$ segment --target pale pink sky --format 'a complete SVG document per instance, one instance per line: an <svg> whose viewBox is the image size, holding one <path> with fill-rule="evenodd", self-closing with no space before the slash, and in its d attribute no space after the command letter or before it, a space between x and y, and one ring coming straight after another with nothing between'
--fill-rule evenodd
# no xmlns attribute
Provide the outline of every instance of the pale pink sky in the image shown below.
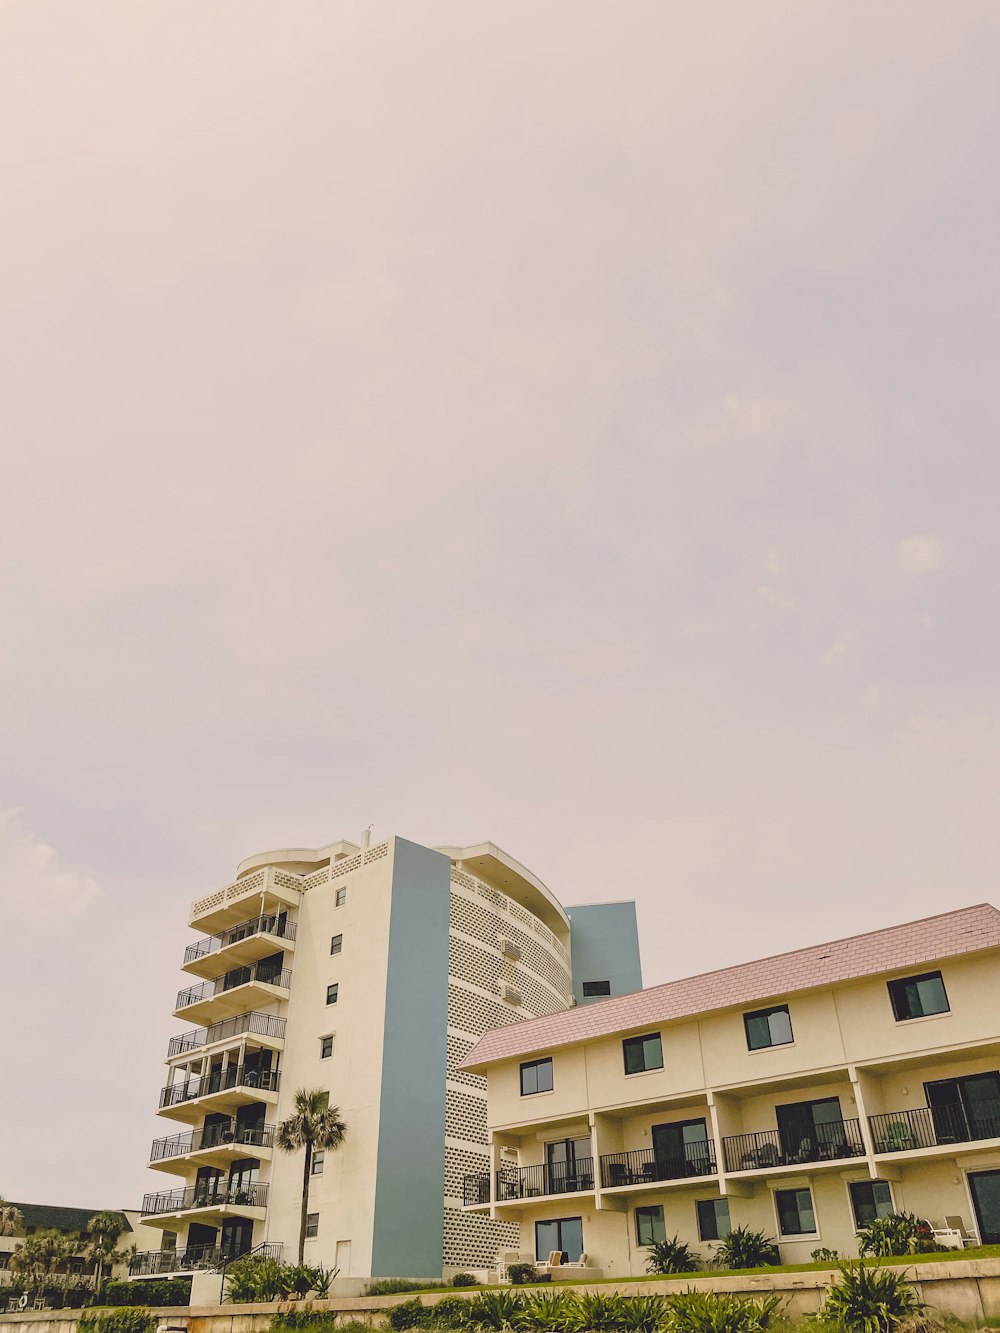
<svg viewBox="0 0 1000 1333"><path fill-rule="evenodd" d="M648 983L992 898L1000 849L1000 618L997 607L1000 11L994 0L648 1L328 0L0 0L0 371L2 599L0 818L3 1056L0 1072L0 1194L84 1206L132 1206L161 1181L144 1170L168 1038L190 900L225 883L243 856L273 846L394 832L431 844L494 839L538 873L565 902L637 897Z"/></svg>

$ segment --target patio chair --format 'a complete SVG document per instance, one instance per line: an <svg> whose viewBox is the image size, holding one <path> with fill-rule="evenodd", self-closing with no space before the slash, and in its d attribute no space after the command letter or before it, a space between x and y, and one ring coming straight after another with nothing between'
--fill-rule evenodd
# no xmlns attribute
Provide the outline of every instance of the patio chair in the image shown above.
<svg viewBox="0 0 1000 1333"><path fill-rule="evenodd" d="M947 1228L958 1233L963 1247L974 1247L980 1244L978 1233L974 1229L970 1232L966 1229L962 1217L957 1215L947 1215L944 1220Z"/></svg>
<svg viewBox="0 0 1000 1333"><path fill-rule="evenodd" d="M535 1264L534 1255L512 1251L507 1251L499 1253L496 1260L498 1281L508 1281L508 1269L515 1264Z"/></svg>

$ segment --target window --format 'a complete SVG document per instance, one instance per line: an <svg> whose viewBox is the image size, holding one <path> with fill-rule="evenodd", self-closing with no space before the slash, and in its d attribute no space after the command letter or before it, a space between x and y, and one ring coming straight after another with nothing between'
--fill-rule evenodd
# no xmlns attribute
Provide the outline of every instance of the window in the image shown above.
<svg viewBox="0 0 1000 1333"><path fill-rule="evenodd" d="M335 907L341 907L346 904L347 891L347 887L340 887L336 889L335 896Z"/></svg>
<svg viewBox="0 0 1000 1333"><path fill-rule="evenodd" d="M877 1219L891 1215L894 1210L889 1182L875 1180L852 1182L849 1187L856 1228L860 1229Z"/></svg>
<svg viewBox="0 0 1000 1333"><path fill-rule="evenodd" d="M582 993L585 998L602 997L606 997L611 995L611 984L607 979L602 981L585 981L582 985Z"/></svg>
<svg viewBox="0 0 1000 1333"><path fill-rule="evenodd" d="M325 1155L325 1150L316 1150L313 1155L311 1165L311 1175L317 1175L322 1174L324 1169Z"/></svg>
<svg viewBox="0 0 1000 1333"><path fill-rule="evenodd" d="M637 1245L642 1246L648 1246L665 1240L664 1210L661 1205L637 1207L635 1211L636 1233Z"/></svg>
<svg viewBox="0 0 1000 1333"><path fill-rule="evenodd" d="M308 1213L306 1217L306 1225L305 1234L306 1238L314 1238L318 1236L319 1224L319 1213Z"/></svg>
<svg viewBox="0 0 1000 1333"><path fill-rule="evenodd" d="M525 1063L520 1065L520 1075L521 1095L524 1096L553 1090L553 1063L551 1057L540 1060Z"/></svg>
<svg viewBox="0 0 1000 1333"><path fill-rule="evenodd" d="M332 1057L334 1044L334 1039L332 1035L321 1037L321 1058L324 1059Z"/></svg>
<svg viewBox="0 0 1000 1333"><path fill-rule="evenodd" d="M778 1216L780 1233L785 1236L815 1234L817 1230L811 1191L807 1188L780 1190L775 1192L775 1200Z"/></svg>
<svg viewBox="0 0 1000 1333"><path fill-rule="evenodd" d="M624 1065L626 1075L663 1068L663 1062L661 1038L659 1032L643 1036L626 1039L623 1043Z"/></svg>
<svg viewBox="0 0 1000 1333"><path fill-rule="evenodd" d="M327 1006L338 1003L339 987L339 983L334 983L327 986L326 1001Z"/></svg>
<svg viewBox="0 0 1000 1333"><path fill-rule="evenodd" d="M744 1020L748 1049L752 1051L790 1043L794 1040L788 1007L782 1005L744 1014Z"/></svg>
<svg viewBox="0 0 1000 1333"><path fill-rule="evenodd" d="M699 1236L700 1240L722 1240L730 1233L731 1228L728 1199L700 1200L696 1202Z"/></svg>
<svg viewBox="0 0 1000 1333"><path fill-rule="evenodd" d="M343 934L339 934L331 937L330 954L333 955L339 955L342 951Z"/></svg>
<svg viewBox="0 0 1000 1333"><path fill-rule="evenodd" d="M583 1251L582 1217L573 1217L535 1222L536 1256L540 1262L546 1262L552 1251L562 1251L562 1263L578 1263Z"/></svg>
<svg viewBox="0 0 1000 1333"><path fill-rule="evenodd" d="M888 989L896 1022L951 1011L940 970L929 973L888 982Z"/></svg>

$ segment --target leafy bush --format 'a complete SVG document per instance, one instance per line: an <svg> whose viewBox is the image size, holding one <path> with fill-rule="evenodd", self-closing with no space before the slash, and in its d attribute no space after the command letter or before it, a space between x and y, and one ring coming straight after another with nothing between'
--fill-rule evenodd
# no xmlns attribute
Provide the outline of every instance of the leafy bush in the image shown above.
<svg viewBox="0 0 1000 1333"><path fill-rule="evenodd" d="M516 1327L527 1305L525 1294L506 1288L483 1290L468 1301L468 1322L480 1328L495 1330L504 1330Z"/></svg>
<svg viewBox="0 0 1000 1333"><path fill-rule="evenodd" d="M841 1278L829 1287L820 1315L825 1322L837 1324L851 1333L890 1333L901 1321L913 1319L925 1308L903 1274L877 1267L870 1268L858 1262L851 1264L839 1264Z"/></svg>
<svg viewBox="0 0 1000 1333"><path fill-rule="evenodd" d="M470 1302L466 1298L445 1295L429 1308L430 1321L436 1328L451 1329L464 1328L468 1322Z"/></svg>
<svg viewBox="0 0 1000 1333"><path fill-rule="evenodd" d="M622 1299L622 1308L619 1320L619 1328L630 1333L655 1333L663 1327L667 1313L667 1303L662 1296L648 1295Z"/></svg>
<svg viewBox="0 0 1000 1333"><path fill-rule="evenodd" d="M398 1278L375 1279L367 1284L364 1295L371 1296L386 1295L435 1289L440 1289L441 1282L427 1282Z"/></svg>
<svg viewBox="0 0 1000 1333"><path fill-rule="evenodd" d="M916 1236L918 1223L915 1215L895 1213L875 1219L858 1232L859 1255L863 1257L867 1255L878 1257L898 1257L910 1253Z"/></svg>
<svg viewBox="0 0 1000 1333"><path fill-rule="evenodd" d="M583 1293L576 1294L575 1299L576 1312L578 1316L577 1327L582 1330L590 1330L594 1333L608 1333L621 1327L621 1323L623 1308L628 1305L630 1298L624 1297L616 1293Z"/></svg>
<svg viewBox="0 0 1000 1333"><path fill-rule="evenodd" d="M571 1293L554 1290L540 1290L525 1295L517 1321L517 1327L522 1330L537 1330L541 1333L572 1333L579 1325L579 1308Z"/></svg>
<svg viewBox="0 0 1000 1333"><path fill-rule="evenodd" d="M432 1308L424 1305L417 1297L409 1301L403 1302L391 1308L388 1315L389 1326L394 1330L405 1330L429 1327L432 1321Z"/></svg>
<svg viewBox="0 0 1000 1333"><path fill-rule="evenodd" d="M225 1276L226 1289L225 1298L229 1301L238 1303L275 1301L290 1294L293 1288L287 1275L293 1266L283 1264L272 1258L258 1255L248 1254L231 1263L227 1268Z"/></svg>
<svg viewBox="0 0 1000 1333"><path fill-rule="evenodd" d="M507 1273L512 1285L522 1285L537 1281L538 1275L534 1264L526 1263L516 1263L508 1266Z"/></svg>
<svg viewBox="0 0 1000 1333"><path fill-rule="evenodd" d="M651 1244L646 1262L647 1271L658 1274L668 1274L697 1271L701 1262L700 1258L692 1253L689 1245L680 1242L676 1234L673 1238Z"/></svg>
<svg viewBox="0 0 1000 1333"><path fill-rule="evenodd" d="M148 1307L130 1306L121 1306L110 1313L97 1316L82 1315L78 1323L79 1333L153 1333L157 1322Z"/></svg>
<svg viewBox="0 0 1000 1333"><path fill-rule="evenodd" d="M278 1312L272 1316L270 1326L271 1333L290 1333L294 1330L308 1330L312 1333L328 1333L335 1325L335 1315L331 1312L313 1310L309 1305L300 1309Z"/></svg>
<svg viewBox="0 0 1000 1333"><path fill-rule="evenodd" d="M665 1298L667 1310L664 1327L672 1333L761 1333L768 1328L780 1310L782 1302L777 1295L756 1299L745 1299L733 1295L689 1291Z"/></svg>
<svg viewBox="0 0 1000 1333"><path fill-rule="evenodd" d="M732 1269L758 1268L780 1264L780 1258L778 1248L773 1239L767 1237L763 1231L755 1232L746 1227L739 1227L729 1232L717 1250L714 1261L717 1266Z"/></svg>
<svg viewBox="0 0 1000 1333"><path fill-rule="evenodd" d="M140 1291L150 1307L156 1308L182 1306L188 1305L190 1301L191 1277L184 1278L168 1278L143 1280ZM138 1284L128 1281L110 1281L105 1285L101 1303L111 1306L130 1305L135 1299ZM70 1290L67 1294L71 1299L75 1293Z"/></svg>
<svg viewBox="0 0 1000 1333"><path fill-rule="evenodd" d="M453 1276L451 1280L452 1287L464 1287L477 1285L477 1279L472 1273L462 1272Z"/></svg>

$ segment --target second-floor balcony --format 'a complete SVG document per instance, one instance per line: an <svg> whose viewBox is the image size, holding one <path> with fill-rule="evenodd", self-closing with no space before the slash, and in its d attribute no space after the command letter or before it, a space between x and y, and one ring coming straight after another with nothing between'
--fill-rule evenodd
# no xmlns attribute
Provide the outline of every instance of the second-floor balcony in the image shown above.
<svg viewBox="0 0 1000 1333"><path fill-rule="evenodd" d="M704 1177L717 1174L717 1166L714 1145L706 1140L688 1144L675 1151L665 1152L650 1148L602 1155L600 1159L601 1171L602 1188L618 1188Z"/></svg>
<svg viewBox="0 0 1000 1333"><path fill-rule="evenodd" d="M152 1277L167 1274L194 1272L200 1270L218 1269L248 1251L248 1246L241 1248L212 1245L195 1245L140 1252L130 1261L129 1274L132 1278ZM254 1247L255 1254L280 1259L282 1248L281 1242L269 1242Z"/></svg>
<svg viewBox="0 0 1000 1333"><path fill-rule="evenodd" d="M265 1182L228 1182L224 1177L200 1181L193 1186L144 1195L140 1212L143 1218L158 1218L157 1225L163 1225L165 1218L177 1218L182 1214L197 1211L221 1217L232 1214L256 1216L256 1210L266 1209L269 1185Z"/></svg>
<svg viewBox="0 0 1000 1333"><path fill-rule="evenodd" d="M220 933L205 937L186 947L183 963L184 970L200 976L210 977L218 973L221 966L250 963L279 949L293 949L296 935L296 924L289 920L285 912L261 914Z"/></svg>
<svg viewBox="0 0 1000 1333"><path fill-rule="evenodd" d="M270 1157L273 1145L274 1127L267 1125L240 1126L234 1121L227 1124L212 1124L190 1132L157 1139L152 1143L149 1165L155 1169L184 1171L186 1158L197 1157L199 1163L211 1165L223 1165L238 1157Z"/></svg>
<svg viewBox="0 0 1000 1333"><path fill-rule="evenodd" d="M919 1108L873 1115L869 1117L874 1152L878 1154L904 1152L1000 1139L1000 1103L989 1101L977 1108L958 1104Z"/></svg>
<svg viewBox="0 0 1000 1333"><path fill-rule="evenodd" d="M291 971L268 961L235 968L220 976L179 992L176 999L175 1014L211 1023L243 1010L286 998L291 984Z"/></svg>
<svg viewBox="0 0 1000 1333"><path fill-rule="evenodd" d="M282 1049L285 1035L286 1019L274 1015L253 1011L236 1015L205 1027L197 1028L173 1037L168 1044L168 1059L184 1055L190 1052L247 1034L262 1038L261 1045L266 1045L272 1049Z"/></svg>
<svg viewBox="0 0 1000 1333"><path fill-rule="evenodd" d="M816 1125L807 1131L792 1136L774 1129L725 1137L722 1142L726 1172L760 1171L805 1164L840 1161L865 1155L865 1147L858 1119L846 1119Z"/></svg>
<svg viewBox="0 0 1000 1333"><path fill-rule="evenodd" d="M275 1102L279 1083L279 1073L273 1070L233 1065L206 1074L179 1079L161 1090L159 1111L175 1118L191 1120L198 1119L204 1111L227 1111L247 1103L259 1101Z"/></svg>
<svg viewBox="0 0 1000 1333"><path fill-rule="evenodd" d="M496 1174L496 1201L502 1202L532 1197L594 1191L595 1186L594 1163L593 1158L579 1158L575 1162L521 1167L502 1167Z"/></svg>

